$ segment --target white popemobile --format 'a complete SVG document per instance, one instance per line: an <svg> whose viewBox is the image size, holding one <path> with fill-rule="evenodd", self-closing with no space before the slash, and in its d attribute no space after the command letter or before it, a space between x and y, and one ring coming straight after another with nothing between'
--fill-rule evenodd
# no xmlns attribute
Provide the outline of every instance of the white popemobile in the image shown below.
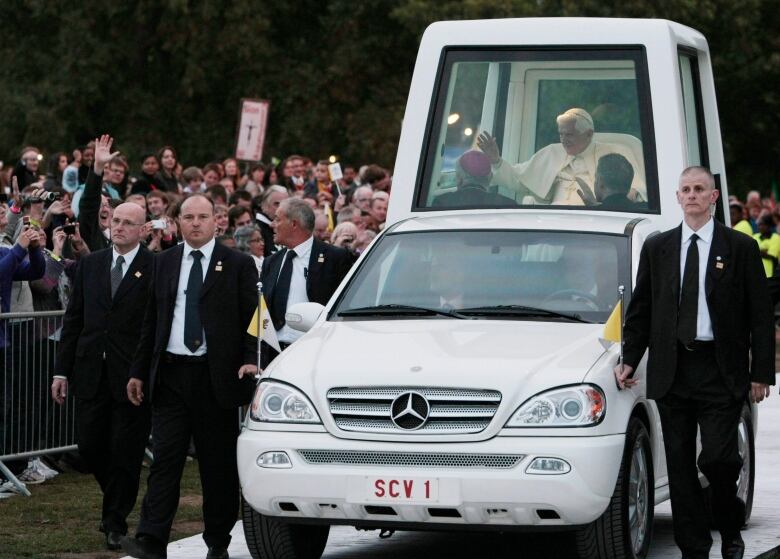
<svg viewBox="0 0 780 559"><path fill-rule="evenodd" d="M307 333L264 371L238 442L238 461L244 499L244 529L252 557L267 559L320 558L331 525L344 524L364 529L572 530L575 534L572 557L645 558L652 540L653 505L668 498L667 474L658 414L642 386L619 392L612 377L620 346L601 341L623 285L627 304L644 239L679 222L681 214L674 194L681 169L693 164L711 167L725 200L726 182L709 54L705 38L690 28L662 20L567 19L520 19L437 23L428 28L421 43L400 140L388 226L367 250L326 307L307 302L289 309L287 323ZM502 159L492 166L493 183L464 204L448 206L462 187L455 163L483 130L493 137ZM560 193L592 190L596 159L607 153L621 153L634 169L632 201L616 208L595 195L573 198ZM744 461L739 491L751 511L755 409L746 402L740 428L740 448ZM718 219L729 219L721 201L714 210ZM555 118L574 108L578 118Z"/></svg>

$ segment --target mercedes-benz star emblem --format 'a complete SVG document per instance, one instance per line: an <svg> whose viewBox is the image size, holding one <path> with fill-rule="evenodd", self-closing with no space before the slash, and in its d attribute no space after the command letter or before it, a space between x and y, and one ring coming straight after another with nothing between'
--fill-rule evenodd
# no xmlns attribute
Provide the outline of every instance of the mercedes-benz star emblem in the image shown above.
<svg viewBox="0 0 780 559"><path fill-rule="evenodd" d="M391 419L394 425L401 429L408 430L416 430L422 427L427 422L430 412L430 405L426 398L422 395L416 392L404 392L395 398L391 405Z"/></svg>

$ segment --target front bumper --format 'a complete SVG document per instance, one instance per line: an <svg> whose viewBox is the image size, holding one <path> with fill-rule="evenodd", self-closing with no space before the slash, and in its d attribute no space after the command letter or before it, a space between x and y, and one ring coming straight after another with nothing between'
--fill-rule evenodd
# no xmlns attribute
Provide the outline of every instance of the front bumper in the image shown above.
<svg viewBox="0 0 780 559"><path fill-rule="evenodd" d="M244 498L257 512L269 516L310 519L336 523L394 522L406 524L506 525L511 526L579 525L592 522L604 512L613 493L622 457L625 438L623 434L591 437L496 437L487 441L463 443L391 443L338 439L327 433L289 432L244 429L238 440L238 468ZM443 466L352 464L323 465L307 462L299 450L345 451L477 454L522 454L522 460L510 468ZM419 484L429 481L436 486L435 494L426 498L392 498L387 490L381 500L372 494L376 478L384 480L386 490L390 480L398 480L397 489L407 479ZM526 473L526 468L537 457L563 458L572 468L567 474L537 475ZM266 451L283 451L290 457L291 467L284 469L259 467L256 459Z"/></svg>

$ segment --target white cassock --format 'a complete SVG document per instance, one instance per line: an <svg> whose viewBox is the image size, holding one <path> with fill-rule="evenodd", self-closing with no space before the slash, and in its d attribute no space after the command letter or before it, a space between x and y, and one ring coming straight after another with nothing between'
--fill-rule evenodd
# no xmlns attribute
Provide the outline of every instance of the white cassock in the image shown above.
<svg viewBox="0 0 780 559"><path fill-rule="evenodd" d="M502 159L497 166L493 167L493 183L518 192L523 195L532 195L538 202L556 205L585 205L582 199L577 193L579 186L575 178L581 178L593 189L597 164L600 157L609 154L619 154L625 157L635 170L631 188L638 192L642 201L647 201L645 178L641 168L637 163L630 148L619 144L597 142L594 139L584 151L575 156L569 155L560 143L551 144L538 151L527 161L513 166Z"/></svg>

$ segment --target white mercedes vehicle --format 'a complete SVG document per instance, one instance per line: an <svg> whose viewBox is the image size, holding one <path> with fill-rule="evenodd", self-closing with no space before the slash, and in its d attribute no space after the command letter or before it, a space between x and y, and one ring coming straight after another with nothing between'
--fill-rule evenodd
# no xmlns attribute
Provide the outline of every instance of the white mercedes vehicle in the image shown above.
<svg viewBox="0 0 780 559"><path fill-rule="evenodd" d="M573 532L571 558L643 558L651 545L654 505L668 498L668 480L657 409L644 395L644 361L638 367L639 386L618 391L612 371L620 355L620 344L603 341L605 324L617 305L621 285L628 304L643 241L680 221L681 213L674 196L679 172L688 165L709 165L726 200L726 184L708 49L702 35L668 21L626 20L534 19L435 23L425 32L417 61L399 146L388 225L362 256L326 307L307 302L288 309L287 323L307 333L264 370L239 438L238 459L246 540L254 559L320 558L332 524L382 530L565 530ZM449 208L439 203L458 189L454 162L474 145L476 132L487 129L495 138L505 164L522 166L542 149L557 149L556 115L575 106L591 115L595 142L623 146L641 186L636 204L623 208L542 203L511 183L491 183L489 203ZM755 409L746 402L739 430L743 466L738 489L750 512L753 492ZM720 202L714 215L728 220Z"/></svg>

